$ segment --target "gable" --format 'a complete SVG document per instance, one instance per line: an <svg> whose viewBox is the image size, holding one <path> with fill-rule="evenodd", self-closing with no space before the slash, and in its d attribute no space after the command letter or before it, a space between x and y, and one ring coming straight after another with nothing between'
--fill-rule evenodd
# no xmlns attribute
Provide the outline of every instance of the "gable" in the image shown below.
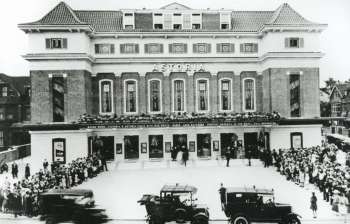
<svg viewBox="0 0 350 224"><path fill-rule="evenodd" d="M184 5L174 2L174 3L169 4L160 8L160 9L169 10L188 10L192 9Z"/></svg>

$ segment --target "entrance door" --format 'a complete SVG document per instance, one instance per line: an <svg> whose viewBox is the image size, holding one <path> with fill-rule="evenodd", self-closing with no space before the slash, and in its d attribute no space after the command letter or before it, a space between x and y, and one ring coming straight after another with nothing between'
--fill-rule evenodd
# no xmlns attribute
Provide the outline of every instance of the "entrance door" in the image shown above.
<svg viewBox="0 0 350 224"><path fill-rule="evenodd" d="M182 149L182 148L186 148L187 150L187 135L185 134L180 135L178 134L174 134L173 137L173 145L174 149L178 151Z"/></svg>
<svg viewBox="0 0 350 224"><path fill-rule="evenodd" d="M254 158L258 158L259 153L258 152L258 133L256 132L252 132L250 133L244 133L244 143L245 153L247 156L247 149L250 148L251 150L251 157Z"/></svg>
<svg viewBox="0 0 350 224"><path fill-rule="evenodd" d="M209 134L197 134L197 156L200 157L210 157L211 155L211 135Z"/></svg>
<svg viewBox="0 0 350 224"><path fill-rule="evenodd" d="M139 157L139 136L125 136L124 139L125 159L138 159Z"/></svg>
<svg viewBox="0 0 350 224"><path fill-rule="evenodd" d="M221 156L225 156L225 154L228 146L229 147L233 147L237 145L235 144L238 139L238 136L234 133L222 133L221 135L220 133L221 151ZM233 156L236 157L236 155Z"/></svg>
<svg viewBox="0 0 350 224"><path fill-rule="evenodd" d="M103 155L106 160L114 160L114 136L101 136L100 139L102 142L101 151L102 157Z"/></svg>
<svg viewBox="0 0 350 224"><path fill-rule="evenodd" d="M149 135L149 157L152 158L163 158L163 135Z"/></svg>

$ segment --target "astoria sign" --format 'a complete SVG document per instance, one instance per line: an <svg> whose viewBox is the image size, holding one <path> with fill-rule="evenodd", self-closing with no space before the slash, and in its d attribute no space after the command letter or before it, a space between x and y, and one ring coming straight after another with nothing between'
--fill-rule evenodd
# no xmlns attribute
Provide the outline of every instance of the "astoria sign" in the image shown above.
<svg viewBox="0 0 350 224"><path fill-rule="evenodd" d="M177 72L186 72L188 73L201 72L205 71L203 64L194 64L180 63L178 64L154 64L154 66L153 71L164 72L164 73Z"/></svg>

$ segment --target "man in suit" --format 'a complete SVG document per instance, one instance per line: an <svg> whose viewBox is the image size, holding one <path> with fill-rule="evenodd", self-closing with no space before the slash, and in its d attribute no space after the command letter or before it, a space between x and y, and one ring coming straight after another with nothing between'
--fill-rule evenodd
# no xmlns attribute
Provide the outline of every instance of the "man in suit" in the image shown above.
<svg viewBox="0 0 350 224"><path fill-rule="evenodd" d="M18 178L18 164L17 166L16 162L13 162L12 164L11 171L13 178Z"/></svg>
<svg viewBox="0 0 350 224"><path fill-rule="evenodd" d="M229 146L226 148L225 156L226 158L226 167L229 167L229 163L231 158L231 150Z"/></svg>
<svg viewBox="0 0 350 224"><path fill-rule="evenodd" d="M246 151L246 157L248 160L248 166L251 166L251 160L252 152L251 147L252 146L248 145Z"/></svg>

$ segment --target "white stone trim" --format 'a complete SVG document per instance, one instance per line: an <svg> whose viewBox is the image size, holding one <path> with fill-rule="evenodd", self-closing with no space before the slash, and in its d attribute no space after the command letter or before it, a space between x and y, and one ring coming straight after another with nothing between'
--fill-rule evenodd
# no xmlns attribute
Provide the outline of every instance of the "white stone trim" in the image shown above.
<svg viewBox="0 0 350 224"><path fill-rule="evenodd" d="M110 115L114 114L114 89L113 80L109 79L102 79L100 80L99 81L99 114L102 115ZM111 101L111 112L102 112L102 104L101 99L102 101L101 90L101 86L102 82L104 82L105 81L111 83L111 96L112 100Z"/></svg>
<svg viewBox="0 0 350 224"><path fill-rule="evenodd" d="M123 110L124 114L131 115L137 114L138 112L138 108L139 110L138 105L139 101L138 92L138 80L136 79L125 79L123 82L123 89L124 87L123 96ZM136 87L136 111L134 112L127 112L126 109L126 99L127 87L126 83L129 81L135 81Z"/></svg>
<svg viewBox="0 0 350 224"><path fill-rule="evenodd" d="M195 107L196 107L195 111L198 113L208 113L210 110L210 82L209 78L200 78L196 79L196 87L195 98L196 96L195 101ZM202 81L200 80L205 80L207 83L207 93L208 105L208 109L206 110L199 110L198 97L199 97L198 93L199 93L198 85L199 81Z"/></svg>
<svg viewBox="0 0 350 224"><path fill-rule="evenodd" d="M255 78L249 77L242 79L242 104L243 106L242 111L245 112L256 112L256 82ZM245 107L246 106L245 103L245 87L244 82L247 80L253 80L254 97L254 109L252 110L246 110Z"/></svg>
<svg viewBox="0 0 350 224"><path fill-rule="evenodd" d="M186 112L187 107L186 103L187 105L187 101L186 86L186 79L182 78L174 78L176 79L172 79L172 95L171 93L172 100L171 98L172 106L172 112ZM184 85L184 110L182 111L175 111L175 106L174 97L175 89L174 82L176 81L179 80L183 81Z"/></svg>
<svg viewBox="0 0 350 224"><path fill-rule="evenodd" d="M148 80L147 83L148 87L147 85L148 98L147 96L148 113L151 114L158 114L162 113L163 109L162 107L163 101L162 97L163 93L162 84L162 80L158 78L152 78ZM160 111L151 111L150 102L151 104L150 96L151 90L150 92L151 88L150 90L151 84L150 86L151 81L159 81L160 85Z"/></svg>
<svg viewBox="0 0 350 224"><path fill-rule="evenodd" d="M219 112L232 112L233 110L233 80L232 78L224 77L225 78L220 78L219 81L219 89L218 87L219 91ZM230 82L230 84L231 88L230 86L231 102L231 109L229 110L222 110L222 99L221 82L226 80L229 80Z"/></svg>

